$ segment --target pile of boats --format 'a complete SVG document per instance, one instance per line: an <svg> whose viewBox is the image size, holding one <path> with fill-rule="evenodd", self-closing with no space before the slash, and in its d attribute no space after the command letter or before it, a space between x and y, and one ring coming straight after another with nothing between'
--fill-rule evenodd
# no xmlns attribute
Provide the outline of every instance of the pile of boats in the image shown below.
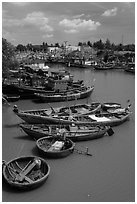
<svg viewBox="0 0 137 204"><path fill-rule="evenodd" d="M39 76L35 74L32 74L28 73L23 75L18 78L5 80L3 80L2 86L2 90L5 97L12 101L14 100L23 99L34 99L41 102L50 102L67 101L85 98L90 96L92 92L94 89L94 85L92 85L88 87L87 86L83 84L83 80L73 81L73 77L70 73L66 72L57 72L53 71L48 74L43 76ZM12 97L8 97L9 93L11 95L12 93L13 97L11 98ZM15 94L16 92L16 96L15 98Z"/></svg>
<svg viewBox="0 0 137 204"><path fill-rule="evenodd" d="M94 89L94 85L87 87L83 84L83 81L74 82L72 76L65 72L61 75L54 73L46 78L38 77L38 82L42 82L36 85L36 79L34 82L34 76L29 75L29 79L26 77L21 79L15 83L3 83L3 92L5 92L2 96L3 103L7 103L15 101L21 98L34 98L43 102L48 102L49 108L45 109L27 110L23 111L18 109L17 105L14 105L13 111L17 116L23 120L19 127L36 142L36 146L41 157L37 156L24 156L16 158L8 162L4 161L2 163L2 167L3 179L9 186L25 190L29 190L37 187L43 184L49 176L50 168L44 158L60 158L68 156L74 152L74 151L84 155L93 156L89 152L87 147L85 152L77 149L76 150L75 142L84 141L101 138L106 135L110 136L114 134L112 127L121 124L129 119L131 113L130 110L130 101L128 101L128 107L124 108L118 103L107 103L93 102L89 104L76 104L78 98L79 99L89 97ZM50 102L68 101L71 100L76 100L75 104L70 106L65 106L54 108L50 105ZM17 94L9 95L8 92Z"/></svg>
<svg viewBox="0 0 137 204"><path fill-rule="evenodd" d="M86 151L82 151L75 148L75 142L81 141L85 141L100 138L106 135L110 136L114 134L112 126L119 125L129 119L130 113L131 115L130 108L131 105L128 100L128 108L122 108L120 103L105 103L93 102L90 104L77 104L70 106L64 106L57 108L53 108L49 103L49 109L27 110L21 112L15 104L13 109L14 113L24 121L20 125L21 130L22 130L33 139L35 140L36 144L40 157L36 156L29 156L19 157L12 160L8 162L3 161L3 178L6 183L10 186L25 190L29 190L37 187L44 183L48 177L50 172L50 168L44 158L60 158L65 157L69 155L75 151L81 154L92 156L89 152L87 147Z"/></svg>

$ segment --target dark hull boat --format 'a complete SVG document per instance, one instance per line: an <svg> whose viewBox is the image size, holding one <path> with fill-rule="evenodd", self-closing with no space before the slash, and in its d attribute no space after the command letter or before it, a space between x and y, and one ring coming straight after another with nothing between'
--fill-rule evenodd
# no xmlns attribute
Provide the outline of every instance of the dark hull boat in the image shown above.
<svg viewBox="0 0 137 204"><path fill-rule="evenodd" d="M79 89L83 89L81 88L85 87L81 81L80 81L73 83L73 81L63 80L52 80L56 83L54 84L60 84L55 86L55 87L46 83L42 86L43 85L35 85L25 84L21 82L22 83L16 82L18 83L12 83L6 84L6 83L2 85L3 92L4 94L11 93L17 93L23 99L35 99L37 94L41 94L52 95L59 93L57 94L63 94L67 92L68 91L73 91ZM63 89L61 88L64 87ZM36 96L35 94L36 92Z"/></svg>
<svg viewBox="0 0 137 204"><path fill-rule="evenodd" d="M124 71L134 74L135 74L135 67L128 67L127 69L126 67Z"/></svg>
<svg viewBox="0 0 137 204"><path fill-rule="evenodd" d="M8 84L4 83L6 84L2 83L2 92L5 94L15 94L15 93L19 94L18 89L19 88L15 86L17 85L12 84L8 83L10 84L6 83Z"/></svg>
<svg viewBox="0 0 137 204"><path fill-rule="evenodd" d="M21 96L19 97L22 99L31 99L35 98L34 93L41 93L45 92L44 88L46 87L37 87L26 85L12 84L8 84L10 85L3 85L2 89L4 94L10 94L8 93L14 94L16 93Z"/></svg>
<svg viewBox="0 0 137 204"><path fill-rule="evenodd" d="M45 160L39 157L29 156L25 156L23 157L19 157L12 160L8 162L3 162L3 178L7 184L13 187L24 190L29 190L38 187L44 183L48 177L50 172L50 168L48 164L47 164Z"/></svg>
<svg viewBox="0 0 137 204"><path fill-rule="evenodd" d="M54 138L50 136L48 137L41 138L37 140L36 144L40 152L44 156L52 158L62 158L67 156L71 154L74 150L74 148L75 144L69 139L61 139L60 137L58 138Z"/></svg>
<svg viewBox="0 0 137 204"><path fill-rule="evenodd" d="M19 93L21 98L24 99L31 99L35 98L34 92L35 93L45 93L46 91L45 92L44 87L33 87L25 85L15 85L18 91L18 93Z"/></svg>
<svg viewBox="0 0 137 204"><path fill-rule="evenodd" d="M85 115L94 113L101 108L101 105L102 104L93 102L94 103L88 104L80 104L74 105L67 107L68 106L62 107L55 109L49 105L50 107L50 109L41 109L33 110L19 111L16 105L13 110L16 114L20 118L28 123L33 123L31 124L40 123L45 123L45 118L49 117L50 116L56 116L54 117L61 116L67 116L71 114L74 116L77 115Z"/></svg>
<svg viewBox="0 0 137 204"><path fill-rule="evenodd" d="M53 102L68 101L79 99L82 99L90 96L94 88L93 86L91 87L84 87L84 89L75 90L71 91L67 91L62 93L47 94L46 92L46 94L42 93L43 94L39 93L35 93L35 95L40 101L45 102Z"/></svg>
<svg viewBox="0 0 137 204"><path fill-rule="evenodd" d="M26 133L32 138L38 139L44 137L49 136L56 137L58 134L59 133L61 134L62 132L65 133L65 136L73 141L84 141L88 140L97 139L103 137L107 132L110 136L112 132L112 131L110 127L108 126L99 126L83 125L78 126L73 124L74 125L64 126L66 125L59 126L61 125L51 125L47 126L42 124L35 125L27 124L20 124L20 126L23 130Z"/></svg>
<svg viewBox="0 0 137 204"><path fill-rule="evenodd" d="M94 66L95 70L111 70L115 68L111 65L110 66L108 65L96 65Z"/></svg>
<svg viewBox="0 0 137 204"><path fill-rule="evenodd" d="M13 94L15 95L11 94L5 94L7 95L3 95L5 99L9 102L15 102L19 100L20 99L20 95L17 95Z"/></svg>

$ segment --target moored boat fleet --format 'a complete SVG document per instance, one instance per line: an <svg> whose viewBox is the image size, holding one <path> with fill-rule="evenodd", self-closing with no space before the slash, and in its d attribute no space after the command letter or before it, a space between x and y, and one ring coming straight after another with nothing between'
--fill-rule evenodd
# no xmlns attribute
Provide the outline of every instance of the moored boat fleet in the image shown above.
<svg viewBox="0 0 137 204"><path fill-rule="evenodd" d="M80 141L86 141L100 138L104 136L112 136L114 133L113 126L119 125L130 119L131 110L130 112L131 103L128 99L127 107L123 108L121 104L114 102L106 102L102 103L98 102L94 102L85 104L78 104L77 99L88 97L92 92L95 86L87 87L81 81L75 82L66 80L53 80L54 88L49 90L37 89L31 88L29 87L26 91L20 87L17 91L22 90L23 96L32 95L42 101L47 102L50 108L44 109L20 110L17 105L14 105L13 110L16 115L22 120L19 126L23 132L29 136L36 144L39 156L26 156L18 157L8 162L3 161L3 180L10 186L25 190L29 190L37 187L44 183L48 177L50 172L50 167L45 160L47 158L60 158L67 157L75 151L81 154L92 156L87 149L83 151L76 149L75 144ZM53 108L49 102L66 101L66 102L70 100L75 100L76 104L63 106ZM2 97L8 101L4 95ZM63 86L60 82L63 81ZM12 86L11 88L16 88Z"/></svg>

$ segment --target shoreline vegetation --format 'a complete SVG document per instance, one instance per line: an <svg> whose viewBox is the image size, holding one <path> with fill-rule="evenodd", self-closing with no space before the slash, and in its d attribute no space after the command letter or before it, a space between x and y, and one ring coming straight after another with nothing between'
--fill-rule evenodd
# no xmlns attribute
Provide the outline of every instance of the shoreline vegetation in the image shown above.
<svg viewBox="0 0 137 204"><path fill-rule="evenodd" d="M2 77L4 78L9 76L10 70L18 70L18 68L24 65L30 65L34 64L35 66L41 63L47 64L48 63L62 63L68 66L80 67L81 68L93 67L100 64L105 66L110 64L116 67L128 66L130 64L135 64L135 44L130 44L126 45L120 44L116 45L113 43L111 43L108 38L105 43L101 39L93 43L89 42L91 41L85 42L79 42L77 46L72 46L65 43L60 44L58 43L48 45L48 44L44 42L40 45L35 45L29 44L25 45L19 44L15 46L8 42L6 39L2 38Z"/></svg>

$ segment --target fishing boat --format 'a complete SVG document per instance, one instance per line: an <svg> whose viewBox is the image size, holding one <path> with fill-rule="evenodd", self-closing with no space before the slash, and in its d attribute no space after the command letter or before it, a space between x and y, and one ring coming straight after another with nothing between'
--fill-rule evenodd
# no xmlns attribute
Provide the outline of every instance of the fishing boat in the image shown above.
<svg viewBox="0 0 137 204"><path fill-rule="evenodd" d="M9 186L24 190L29 190L38 187L44 183L48 177L50 172L50 168L48 164L47 164L45 160L39 157L33 156L23 156L14 159L8 162L3 161L3 176L4 180Z"/></svg>
<svg viewBox="0 0 137 204"><path fill-rule="evenodd" d="M15 105L13 111L14 111L16 115L26 122L32 124L55 124L64 124L69 125L73 123L77 125L109 125L111 126L118 125L126 121L129 117L131 113L129 110L129 107L124 109L124 111L116 111L116 109L112 110L112 112L104 111L98 111L94 113L85 115L74 115L72 114L66 115L50 114L51 115L43 114L45 115L40 114L35 111L19 111L17 107Z"/></svg>
<svg viewBox="0 0 137 204"><path fill-rule="evenodd" d="M42 124L33 124L35 125L27 124L20 124L21 129L26 133L32 138L38 139L40 138L49 136L56 137L58 134L65 133L65 136L73 141L82 141L96 139L103 137L107 132L110 137L114 132L109 126L102 126L80 125L79 126L74 124L70 125L49 125L49 126Z"/></svg>
<svg viewBox="0 0 137 204"><path fill-rule="evenodd" d="M120 103L110 102L105 102L101 104L101 108L104 110L112 109L113 108L114 109L121 108L121 104Z"/></svg>
<svg viewBox="0 0 137 204"><path fill-rule="evenodd" d="M133 67L128 67L124 69L124 71L134 74L135 74L135 66Z"/></svg>
<svg viewBox="0 0 137 204"><path fill-rule="evenodd" d="M115 67L111 64L107 63L104 63L100 64L94 65L94 69L97 70L111 70Z"/></svg>
<svg viewBox="0 0 137 204"><path fill-rule="evenodd" d="M125 108L122 107L121 104L112 102L108 103L109 102L101 104L101 109L99 110L103 109L101 110L106 111L109 113L115 113L113 114L117 113L120 114L118 113L123 113L130 110L131 105L130 100L127 100L128 106Z"/></svg>
<svg viewBox="0 0 137 204"><path fill-rule="evenodd" d="M9 102L15 102L19 100L20 99L20 95L12 94L7 94L5 95L6 94L3 95L5 99Z"/></svg>
<svg viewBox="0 0 137 204"><path fill-rule="evenodd" d="M49 137L44 137L37 140L36 144L40 152L43 155L47 157L54 158L62 158L67 156L71 154L74 150L75 143L73 143L70 139L64 138L66 139L59 137L61 136L57 137L54 137L54 138L51 136L47 136Z"/></svg>
<svg viewBox="0 0 137 204"><path fill-rule="evenodd" d="M21 77L16 79L15 82L10 80L5 80L2 85L3 92L4 94L11 93L16 93L23 99L35 99L36 95L35 97L34 93L43 94L54 94L59 93L63 94L67 91L70 91L77 90L78 87L81 88L83 87L83 83L80 82L82 81L75 82L73 85L73 76L68 73L66 71L62 73L58 72L49 73L48 75L42 77L37 75L37 74L24 73ZM50 73L50 77L49 75Z"/></svg>
<svg viewBox="0 0 137 204"><path fill-rule="evenodd" d="M60 116L56 115L52 116L37 116L37 118L36 119L35 115L31 115L31 118L29 113L27 116L26 113L23 118L22 116L22 119L29 123L36 123L53 124L62 124L60 125L64 124L69 125L75 123L73 124L80 125L109 125L111 126L118 125L126 121L131 113L131 112L126 111L128 112L118 113L107 113L109 112L104 113L92 114L88 115L72 116L73 115L65 116Z"/></svg>
<svg viewBox="0 0 137 204"><path fill-rule="evenodd" d="M72 113L70 114L77 115L85 115L89 114L94 113L99 110L100 110L101 106L102 105L98 102L93 102L90 104L76 104L71 106L67 106L58 108L58 113L59 115L63 115L64 113L68 114Z"/></svg>
<svg viewBox="0 0 137 204"><path fill-rule="evenodd" d="M53 108L50 104L47 104L51 107L48 109L44 109L28 110L22 111L18 110L18 109L17 105L14 105L13 111L14 111L16 115L26 122L28 123L37 124L41 123L45 123L47 116L56 116L54 117L61 116L66 116L71 114L72 115L85 115L94 113L101 108L101 104L97 102L93 102L90 104L78 104L70 106L67 107L67 106L56 108L57 109Z"/></svg>
<svg viewBox="0 0 137 204"><path fill-rule="evenodd" d="M54 94L50 93L49 94L47 93L34 93L34 94L40 101L45 102L54 102L69 101L78 99L82 99L90 96L94 88L94 86L90 87L86 87L84 86L83 88L77 89L70 91L68 91L60 93L52 93Z"/></svg>

